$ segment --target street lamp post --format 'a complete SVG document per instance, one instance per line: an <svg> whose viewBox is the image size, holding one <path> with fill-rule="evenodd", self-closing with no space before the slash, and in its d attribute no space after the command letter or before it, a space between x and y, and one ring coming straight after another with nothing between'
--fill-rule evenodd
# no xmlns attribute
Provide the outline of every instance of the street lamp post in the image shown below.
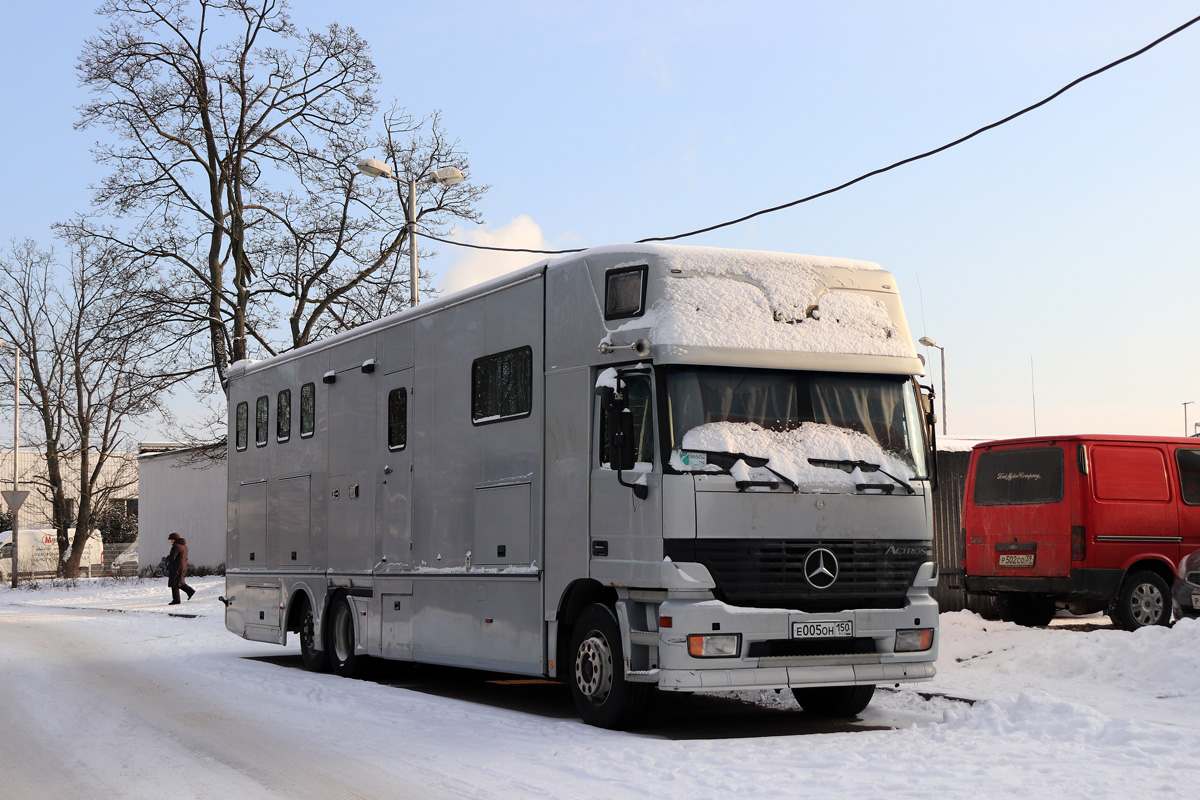
<svg viewBox="0 0 1200 800"><path fill-rule="evenodd" d="M408 191L408 201L406 213L406 227L409 239L410 261L410 304L413 308L419 304L416 235L416 188L418 184L437 184L449 186L462 182L466 176L456 167L442 167L432 171L429 178L419 181L412 177L407 179ZM358 171L370 177L385 177L400 181L404 180L393 174L392 166L376 159L369 158L359 160L356 165Z"/></svg>
<svg viewBox="0 0 1200 800"><path fill-rule="evenodd" d="M1194 404L1195 401L1187 401L1182 403L1183 407L1184 417L1184 437L1188 436L1187 432L1188 428L1188 424L1187 409L1188 405Z"/></svg>
<svg viewBox="0 0 1200 800"><path fill-rule="evenodd" d="M12 551L11 587L15 589L18 585L19 560L18 545L18 525L19 509L23 498L19 493L18 474L19 416L20 412L19 395L19 368L21 352L19 346L0 340L0 346L11 348L14 352L14 373L13 377L14 401L13 448L12 498L9 502L12 513Z"/></svg>
<svg viewBox="0 0 1200 800"><path fill-rule="evenodd" d="M943 435L947 435L947 431L948 427L946 410L947 406L946 385L946 369L945 348L936 344L934 340L928 337L920 337L919 343L928 347L934 347L940 351L941 368L942 410Z"/></svg>

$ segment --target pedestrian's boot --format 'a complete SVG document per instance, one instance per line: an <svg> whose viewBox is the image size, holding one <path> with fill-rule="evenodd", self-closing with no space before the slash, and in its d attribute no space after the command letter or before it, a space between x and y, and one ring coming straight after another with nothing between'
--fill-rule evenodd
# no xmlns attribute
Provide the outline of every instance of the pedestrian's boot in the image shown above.
<svg viewBox="0 0 1200 800"><path fill-rule="evenodd" d="M181 601L177 600L174 600L170 602L169 601L168 605L175 605L180 604Z"/></svg>
<svg viewBox="0 0 1200 800"><path fill-rule="evenodd" d="M188 589L187 590L187 598L188 600L192 599L193 595L195 594L195 590L190 588Z"/></svg>

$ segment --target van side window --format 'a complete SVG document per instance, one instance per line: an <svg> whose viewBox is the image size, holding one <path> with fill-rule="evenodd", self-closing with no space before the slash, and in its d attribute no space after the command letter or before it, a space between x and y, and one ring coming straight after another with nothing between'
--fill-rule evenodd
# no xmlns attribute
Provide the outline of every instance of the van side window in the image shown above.
<svg viewBox="0 0 1200 800"><path fill-rule="evenodd" d="M1184 502L1189 505L1200 505L1200 450L1187 450L1181 449L1176 452L1176 459L1179 472L1181 487L1181 495Z"/></svg>
<svg viewBox="0 0 1200 800"><path fill-rule="evenodd" d="M388 413L387 434L389 450L401 450L405 448L407 435L407 389L403 387L389 391L387 405Z"/></svg>
<svg viewBox="0 0 1200 800"><path fill-rule="evenodd" d="M1144 447L1122 447L1097 445L1092 448L1093 484L1095 497L1100 500L1155 502L1165 502L1170 499L1166 465L1161 451L1156 448Z"/></svg>
<svg viewBox="0 0 1200 800"><path fill-rule="evenodd" d="M241 451L247 449L248 429L248 403L244 401L237 404L236 411L235 434L235 440L236 450Z"/></svg>
<svg viewBox="0 0 1200 800"><path fill-rule="evenodd" d="M476 359L472 366L472 424L483 424L530 415L532 408L533 367L531 347L527 346Z"/></svg>
<svg viewBox="0 0 1200 800"><path fill-rule="evenodd" d="M1034 505L1060 502L1064 495L1064 457L1062 449L1057 447L1040 447L1020 450L992 450L981 454L976 465L973 501L976 506Z"/></svg>
<svg viewBox="0 0 1200 800"><path fill-rule="evenodd" d="M300 391L300 437L305 438L313 435L315 428L315 384L310 382L303 385Z"/></svg>
<svg viewBox="0 0 1200 800"><path fill-rule="evenodd" d="M636 462L653 463L654 451L653 406L650 376L645 374L622 375L628 405L633 418L633 435ZM600 413L600 436L599 459L601 464L609 463L607 414Z"/></svg>
<svg viewBox="0 0 1200 800"><path fill-rule="evenodd" d="M276 433L278 442L285 442L290 439L291 431L291 393L289 388L278 392L277 403L277 429Z"/></svg>
<svg viewBox="0 0 1200 800"><path fill-rule="evenodd" d="M256 447L264 447L267 443L269 415L269 398L266 396L260 396L256 402Z"/></svg>

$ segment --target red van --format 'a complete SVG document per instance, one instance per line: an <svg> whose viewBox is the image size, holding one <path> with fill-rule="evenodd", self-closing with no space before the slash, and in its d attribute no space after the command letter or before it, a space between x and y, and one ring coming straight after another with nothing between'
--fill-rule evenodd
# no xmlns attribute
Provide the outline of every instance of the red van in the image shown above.
<svg viewBox="0 0 1200 800"><path fill-rule="evenodd" d="M1025 625L1046 625L1062 605L1079 615L1105 610L1118 627L1130 630L1151 624L1167 625L1171 615L1171 587L1179 560L1200 546L1200 439L1078 435L1000 440L976 445L972 451L963 506L965 588L970 593L996 595L1002 618Z"/></svg>

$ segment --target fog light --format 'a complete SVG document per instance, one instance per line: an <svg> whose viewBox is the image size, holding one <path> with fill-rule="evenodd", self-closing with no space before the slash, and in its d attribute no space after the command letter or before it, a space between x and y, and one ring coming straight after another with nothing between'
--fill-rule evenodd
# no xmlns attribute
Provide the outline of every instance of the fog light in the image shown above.
<svg viewBox="0 0 1200 800"><path fill-rule="evenodd" d="M909 629L897 631L894 652L917 652L929 650L932 646L934 635L933 629Z"/></svg>
<svg viewBox="0 0 1200 800"><path fill-rule="evenodd" d="M722 634L718 635L688 635L688 652L692 657L701 658L734 657L739 656L740 648L741 634Z"/></svg>

